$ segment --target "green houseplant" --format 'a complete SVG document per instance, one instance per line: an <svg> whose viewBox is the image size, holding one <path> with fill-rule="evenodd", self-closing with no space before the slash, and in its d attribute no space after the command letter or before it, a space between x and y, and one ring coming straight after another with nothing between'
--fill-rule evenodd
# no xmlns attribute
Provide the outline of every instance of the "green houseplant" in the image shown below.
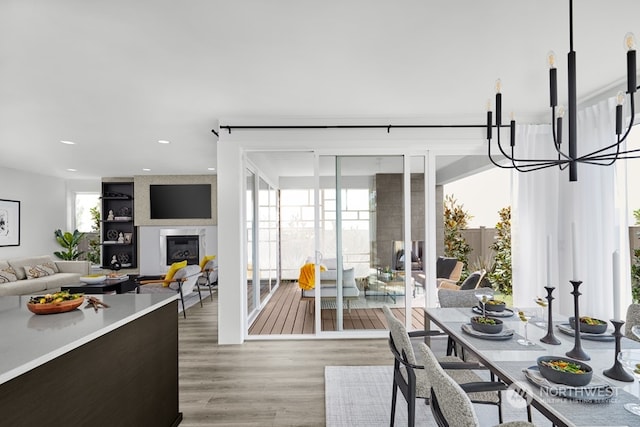
<svg viewBox="0 0 640 427"><path fill-rule="evenodd" d="M78 250L78 244L85 234L80 232L77 229L72 232L63 232L59 229L54 232L56 240L65 250L63 251L55 251L54 255L63 260L76 260L84 253Z"/></svg>

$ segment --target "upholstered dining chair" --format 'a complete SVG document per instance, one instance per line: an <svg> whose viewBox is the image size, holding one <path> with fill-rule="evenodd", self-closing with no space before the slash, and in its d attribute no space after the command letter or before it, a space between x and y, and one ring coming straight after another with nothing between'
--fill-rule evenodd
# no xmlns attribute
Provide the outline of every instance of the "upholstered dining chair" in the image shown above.
<svg viewBox="0 0 640 427"><path fill-rule="evenodd" d="M439 427L478 427L480 424L472 404L471 395L463 384L459 384L443 367L428 346L423 343L419 343L419 350L424 360L424 369L431 385L429 394L431 411ZM502 417L499 417L499 425L505 427L530 427L535 425L528 422L520 421L502 423Z"/></svg>
<svg viewBox="0 0 640 427"><path fill-rule="evenodd" d="M640 341L640 338L633 334L631 330L633 326L640 325L640 304L630 304L627 310L625 326L625 334L627 338L637 341Z"/></svg>
<svg viewBox="0 0 640 427"><path fill-rule="evenodd" d="M440 307L445 308L458 307L467 308L465 307L472 308L478 304L478 299L475 295L475 289L467 290L439 289L438 292L438 298ZM455 342L452 338L448 338L447 353L448 355L453 354L457 355L457 347ZM493 290L489 289L486 291L488 295L493 295Z"/></svg>
<svg viewBox="0 0 640 427"><path fill-rule="evenodd" d="M411 341L411 337L440 334L440 331L418 331L409 333L402 322L394 316L389 306L383 306L383 310L389 329L389 346L394 358L393 390L392 395L390 426L394 426L397 395L398 388L407 402L408 416L408 425L412 427L415 423L415 410L416 398L424 399L429 403L431 385L428 377L421 362L416 357ZM501 396L500 391L506 390L506 386L501 382L493 381L485 381L471 369L481 368L478 363L466 363L454 356L445 356L437 360L457 382L467 384L470 392L469 396L473 402L496 405L500 421L502 421Z"/></svg>

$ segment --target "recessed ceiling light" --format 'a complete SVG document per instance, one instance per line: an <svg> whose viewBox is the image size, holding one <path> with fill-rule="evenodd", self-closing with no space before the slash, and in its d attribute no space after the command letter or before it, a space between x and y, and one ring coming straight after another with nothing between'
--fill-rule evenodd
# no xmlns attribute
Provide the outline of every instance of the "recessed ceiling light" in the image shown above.
<svg viewBox="0 0 640 427"><path fill-rule="evenodd" d="M171 142L167 140L158 140L158 143L163 144L168 144Z"/></svg>
<svg viewBox="0 0 640 427"><path fill-rule="evenodd" d="M62 140L60 141L62 144L71 145L75 145L75 142L66 140Z"/></svg>
<svg viewBox="0 0 640 427"><path fill-rule="evenodd" d="M208 167L207 169L210 171L214 171L217 169L214 167Z"/></svg>
<svg viewBox="0 0 640 427"><path fill-rule="evenodd" d="M152 170L148 168L143 168L142 170L147 172Z"/></svg>
<svg viewBox="0 0 640 427"><path fill-rule="evenodd" d="M76 172L77 170L78 169L69 168L65 169L70 172Z"/></svg>

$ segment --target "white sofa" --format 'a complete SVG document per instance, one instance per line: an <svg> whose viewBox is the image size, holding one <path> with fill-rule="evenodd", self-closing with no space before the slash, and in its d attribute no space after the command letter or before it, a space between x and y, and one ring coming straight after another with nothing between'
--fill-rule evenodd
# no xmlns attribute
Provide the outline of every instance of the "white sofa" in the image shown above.
<svg viewBox="0 0 640 427"><path fill-rule="evenodd" d="M55 260L46 255L41 256L14 258L0 261L0 296L19 295L27 295L58 292L62 286L78 283L81 276L89 274L91 264L87 261L75 261Z"/></svg>
<svg viewBox="0 0 640 427"><path fill-rule="evenodd" d="M321 299L337 299L337 260L334 258L329 258L322 261L322 265L326 268L326 271L321 271L320 275L321 291ZM360 292L355 279L355 269L354 271L354 267L343 269L342 280L342 291L343 299L347 301L347 308L350 309L350 300L359 298ZM316 295L316 288L309 290L302 290L302 299L313 299ZM313 263L311 258L306 261Z"/></svg>

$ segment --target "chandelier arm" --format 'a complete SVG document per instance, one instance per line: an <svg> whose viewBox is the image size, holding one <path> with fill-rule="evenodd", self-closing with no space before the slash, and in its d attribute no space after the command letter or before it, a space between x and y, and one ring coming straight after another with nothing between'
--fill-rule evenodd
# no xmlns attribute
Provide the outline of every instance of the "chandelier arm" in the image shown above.
<svg viewBox="0 0 640 427"><path fill-rule="evenodd" d="M630 132L632 128L634 123L635 113L635 99L634 94L630 94L630 119L629 124L624 135L620 140L619 143L620 143L626 139Z"/></svg>
<svg viewBox="0 0 640 427"><path fill-rule="evenodd" d="M553 161L555 162L548 162L540 164L537 164L519 165L513 167L520 172L531 172L556 166L561 166L557 162ZM567 162L562 162L565 163L569 163Z"/></svg>

